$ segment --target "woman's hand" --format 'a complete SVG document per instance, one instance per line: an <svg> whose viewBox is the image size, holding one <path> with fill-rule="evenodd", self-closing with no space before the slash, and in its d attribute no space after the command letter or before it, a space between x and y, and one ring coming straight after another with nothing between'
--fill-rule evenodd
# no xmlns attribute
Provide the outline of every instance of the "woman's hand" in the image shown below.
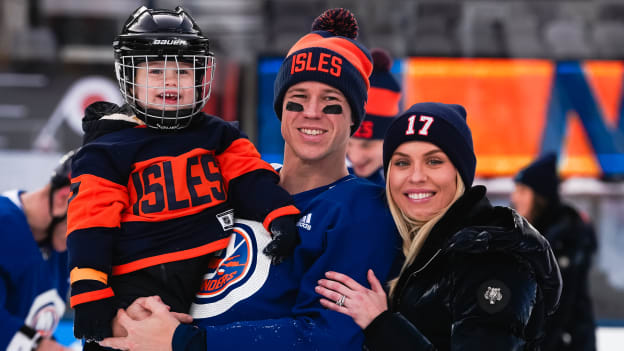
<svg viewBox="0 0 624 351"><path fill-rule="evenodd" d="M329 279L322 279L318 281L318 285L314 290L325 298L321 298L320 303L326 308L351 316L355 322L363 329L364 329L380 314L388 309L387 304L387 297L385 292L379 281L375 276L372 270L368 269L367 277L372 289L367 289L349 277L343 274L329 271L324 275Z"/></svg>
<svg viewBox="0 0 624 351"><path fill-rule="evenodd" d="M127 336L106 338L99 343L103 346L123 350L171 350L171 345L174 332L177 327L180 323L189 323L193 320L191 316L187 314L169 312L169 306L165 305L157 296L143 298L139 298L128 309L131 312L137 312L144 319L138 320L132 319L128 312L122 309L118 310L117 316L115 318L117 323L127 332Z"/></svg>

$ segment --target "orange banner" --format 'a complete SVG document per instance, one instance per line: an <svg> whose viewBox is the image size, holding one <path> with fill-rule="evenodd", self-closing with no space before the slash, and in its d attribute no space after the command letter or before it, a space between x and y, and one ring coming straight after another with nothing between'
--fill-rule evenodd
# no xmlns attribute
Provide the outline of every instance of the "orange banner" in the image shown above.
<svg viewBox="0 0 624 351"><path fill-rule="evenodd" d="M512 176L522 167L526 165L539 154L545 127L555 74L555 62L548 60L522 59L420 58L411 58L406 61L404 80L406 108L417 102L432 101L461 104L466 107L468 114L468 123L472 131L477 159L477 175L482 177L503 176ZM614 129L617 122L619 100L621 96L623 65L620 61L589 61L584 63L583 69L597 101L605 116L605 123L611 123ZM575 112L568 112L566 135L562 147L561 171L564 176L573 175L597 177L600 173L600 168L586 134Z"/></svg>

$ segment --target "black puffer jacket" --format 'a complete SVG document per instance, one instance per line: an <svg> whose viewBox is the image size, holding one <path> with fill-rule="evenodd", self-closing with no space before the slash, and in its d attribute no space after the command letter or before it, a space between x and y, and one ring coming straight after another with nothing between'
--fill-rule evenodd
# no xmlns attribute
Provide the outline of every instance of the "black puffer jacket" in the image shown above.
<svg viewBox="0 0 624 351"><path fill-rule="evenodd" d="M546 331L546 336L542 347L542 351L580 350L587 351L596 350L595 329L595 323L592 304L589 292L589 286L588 277L593 255L597 247L596 237L592 226L581 218L576 210L564 204L556 203L548 208L547 212L543 213L536 222L536 227L548 240L558 261L562 277L563 285L560 302L560 306L553 318L549 321Z"/></svg>
<svg viewBox="0 0 624 351"><path fill-rule="evenodd" d="M546 318L556 310L561 289L561 280L557 263L548 243L525 219L508 207L492 207L485 195L485 187L476 185L457 201L433 229L415 261L400 277L395 295L390 302L390 310L381 314L365 329L366 347L373 350L538 350L543 333Z"/></svg>

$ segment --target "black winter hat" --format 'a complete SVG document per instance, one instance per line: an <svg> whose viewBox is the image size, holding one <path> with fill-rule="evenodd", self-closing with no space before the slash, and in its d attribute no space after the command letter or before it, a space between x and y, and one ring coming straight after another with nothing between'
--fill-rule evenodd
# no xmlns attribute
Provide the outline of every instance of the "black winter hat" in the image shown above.
<svg viewBox="0 0 624 351"><path fill-rule="evenodd" d="M413 104L409 109L399 115L389 127L384 138L383 153L383 162L384 170L387 174L389 162L394 152L402 143L412 141L422 141L429 142L439 147L449 158L457 170L466 188L470 188L474 179L476 167L476 158L473 147L472 134L466 122L466 112L463 106L454 104L448 104L432 102Z"/></svg>
<svg viewBox="0 0 624 351"><path fill-rule="evenodd" d="M371 54L373 61L373 71L370 77L370 88L368 91L368 100L365 108L366 114L359 129L353 134L353 138L375 140L382 140L388 127L392 123L393 119L399 112L399 105L401 97L401 86L391 73L392 59L386 50L378 48L371 49Z"/></svg>
<svg viewBox="0 0 624 351"><path fill-rule="evenodd" d="M526 167L518 172L514 179L515 182L523 184L531 188L536 193L550 200L558 200L559 196L559 178L557 172L557 154L550 152L539 157Z"/></svg>

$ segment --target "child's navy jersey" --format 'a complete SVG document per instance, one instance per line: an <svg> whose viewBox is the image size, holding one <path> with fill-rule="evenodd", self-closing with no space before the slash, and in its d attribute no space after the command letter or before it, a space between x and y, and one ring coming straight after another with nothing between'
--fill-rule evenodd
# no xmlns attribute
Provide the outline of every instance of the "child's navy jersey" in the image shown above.
<svg viewBox="0 0 624 351"><path fill-rule="evenodd" d="M11 191L0 196L0 275L0 348L10 351L31 350L39 337L50 337L54 332L65 309L65 298L69 287L67 265L67 252L59 253L49 248L40 249L34 239L19 199L19 191Z"/></svg>
<svg viewBox="0 0 624 351"><path fill-rule="evenodd" d="M277 185L279 177L268 163L264 162L251 142L243 136L235 126L218 118L199 114L189 128L169 132L138 126L104 134L85 144L73 159L71 194L68 213L68 240L72 287L71 306L114 296L110 284L110 276L116 276L163 264L191 259L217 251L227 246L233 223L235 208L239 217L264 221L265 227L277 216L298 213L286 191ZM76 281L97 282L102 284L74 286Z"/></svg>
<svg viewBox="0 0 624 351"><path fill-rule="evenodd" d="M268 240L260 223L238 220L230 243L220 259L216 260L205 278L191 310L196 323L206 331L206 343L209 349L226 348L264 350L361 350L363 341L362 329L349 317L323 308L319 302L320 296L313 290L326 271L332 270L346 274L365 286L369 286L365 275L370 267L382 282L387 281L394 262L400 252L401 241L385 201L383 189L367 181L349 175L332 184L294 195L295 203L303 214L298 223L301 241L294 254L277 266L271 265L269 258L261 253ZM185 347L187 334L181 329L174 337L174 350Z"/></svg>

